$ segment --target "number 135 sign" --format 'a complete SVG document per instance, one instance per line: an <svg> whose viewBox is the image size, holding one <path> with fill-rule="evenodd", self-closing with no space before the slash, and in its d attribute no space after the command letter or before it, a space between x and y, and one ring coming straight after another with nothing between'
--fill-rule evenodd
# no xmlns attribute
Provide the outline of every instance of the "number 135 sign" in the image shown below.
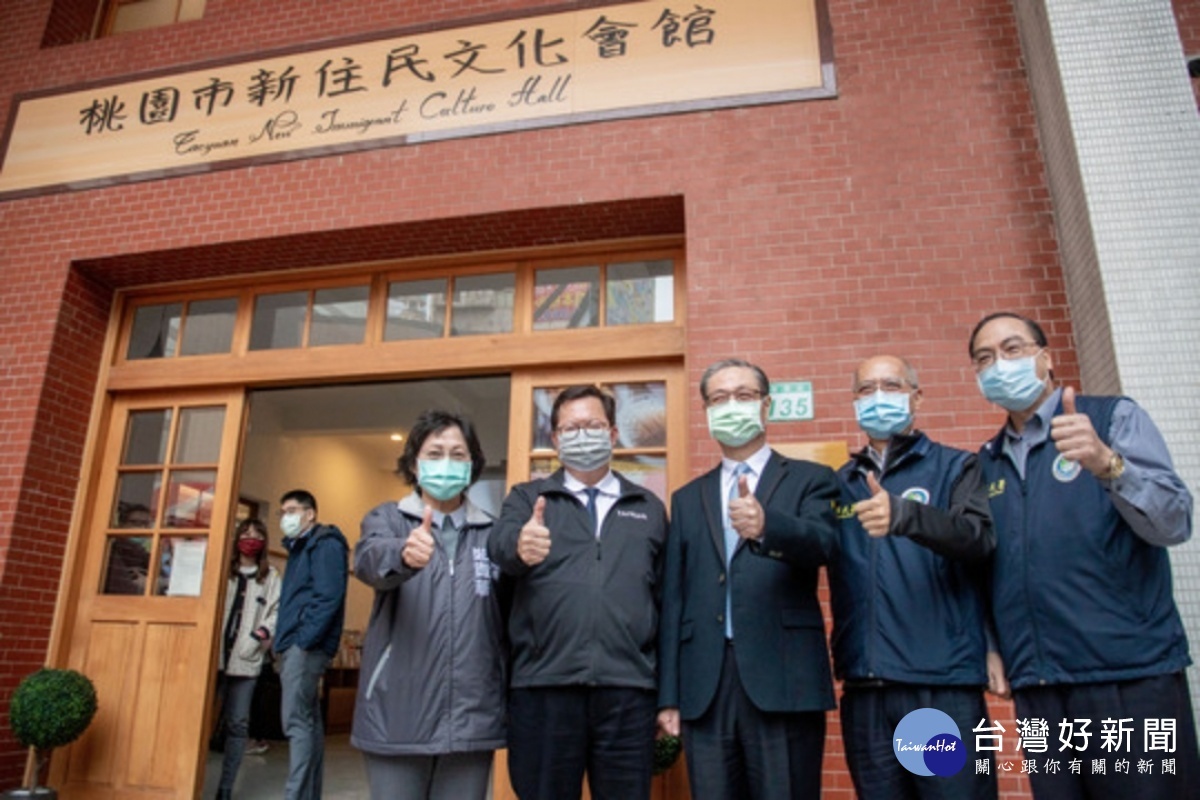
<svg viewBox="0 0 1200 800"><path fill-rule="evenodd" d="M768 416L769 421L779 422L809 420L813 419L813 397L811 381L785 382L771 384L771 403Z"/></svg>

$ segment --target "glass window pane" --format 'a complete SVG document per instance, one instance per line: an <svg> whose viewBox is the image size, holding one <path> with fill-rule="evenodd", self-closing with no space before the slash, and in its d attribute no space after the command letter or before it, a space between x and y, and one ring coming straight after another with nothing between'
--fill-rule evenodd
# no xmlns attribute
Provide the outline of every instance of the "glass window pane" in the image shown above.
<svg viewBox="0 0 1200 800"><path fill-rule="evenodd" d="M171 536L160 539L159 565L154 594L173 596L199 596L208 543L206 537L184 536Z"/></svg>
<svg viewBox="0 0 1200 800"><path fill-rule="evenodd" d="M444 330L447 279L395 282L390 284L387 307L387 319L384 337L386 341L442 337Z"/></svg>
<svg viewBox="0 0 1200 800"><path fill-rule="evenodd" d="M256 298L249 348L255 350L300 347L302 343L303 332L307 309L308 293L302 291L261 295Z"/></svg>
<svg viewBox="0 0 1200 800"><path fill-rule="evenodd" d="M314 346L362 343L365 337L369 286L353 286L319 290L315 292L312 323L308 345Z"/></svg>
<svg viewBox="0 0 1200 800"><path fill-rule="evenodd" d="M592 266L537 271L534 290L533 330L549 330L597 326L600 273L599 267Z"/></svg>
<svg viewBox="0 0 1200 800"><path fill-rule="evenodd" d="M125 445L121 463L127 465L152 465L164 463L172 413L170 409L131 412L128 419Z"/></svg>
<svg viewBox="0 0 1200 800"><path fill-rule="evenodd" d="M211 524L216 475L215 470L191 470L187 471L176 471L171 474L167 499L167 511L164 522L166 527L179 528L208 528Z"/></svg>
<svg viewBox="0 0 1200 800"><path fill-rule="evenodd" d="M182 306L178 303L163 305L153 305L140 307L135 311L127 354L128 359L148 359L174 356L179 332Z"/></svg>
<svg viewBox="0 0 1200 800"><path fill-rule="evenodd" d="M510 273L493 274L455 278L451 323L451 334L455 336L462 335L511 332L513 328L513 310L515 294L515 273Z"/></svg>
<svg viewBox="0 0 1200 800"><path fill-rule="evenodd" d="M109 536L107 543L107 553L101 593L112 595L144 595L148 573L152 536Z"/></svg>
<svg viewBox="0 0 1200 800"><path fill-rule="evenodd" d="M221 407L181 408L178 438L172 461L176 464L207 464L216 463L219 459L225 409Z"/></svg>
<svg viewBox="0 0 1200 800"><path fill-rule="evenodd" d="M552 430L551 425L551 416L554 400L564 387L540 387L533 390L533 411L532 440L531 445L533 450L546 449L554 449L551 439Z"/></svg>
<svg viewBox="0 0 1200 800"><path fill-rule="evenodd" d="M668 503L667 480L667 465L665 457L640 455L636 456L614 456L610 466L631 481L656 494L664 503Z"/></svg>
<svg viewBox="0 0 1200 800"><path fill-rule="evenodd" d="M674 317L674 264L669 259L660 261L636 262L610 264L607 271L606 325L616 325L645 324L659 322L672 322Z"/></svg>
<svg viewBox="0 0 1200 800"><path fill-rule="evenodd" d="M238 302L237 297L198 301L188 303L186 323L180 349L180 355L194 355L231 352L233 332Z"/></svg>
<svg viewBox="0 0 1200 800"><path fill-rule="evenodd" d="M654 448L666 446L667 411L665 383L661 382L616 384L608 387L615 397L619 448Z"/></svg>
<svg viewBox="0 0 1200 800"><path fill-rule="evenodd" d="M151 528L156 521L161 483L161 473L155 472L123 474L118 480L117 493L110 519L110 526L114 528Z"/></svg>

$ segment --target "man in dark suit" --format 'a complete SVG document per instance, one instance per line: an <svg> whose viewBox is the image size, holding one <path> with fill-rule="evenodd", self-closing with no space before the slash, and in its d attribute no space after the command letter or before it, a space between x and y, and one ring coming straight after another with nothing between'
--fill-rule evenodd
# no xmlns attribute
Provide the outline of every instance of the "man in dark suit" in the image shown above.
<svg viewBox="0 0 1200 800"><path fill-rule="evenodd" d="M766 445L765 423L769 404L769 379L759 367L735 358L710 365L700 384L710 432L720 445L724 459L719 466L673 494L659 636L659 727L663 732L683 735L692 795L699 800L754 800L819 797L826 711L834 706L824 623L817 596L818 569L831 559L837 540L834 506L840 493L834 472L825 466L783 458Z"/></svg>

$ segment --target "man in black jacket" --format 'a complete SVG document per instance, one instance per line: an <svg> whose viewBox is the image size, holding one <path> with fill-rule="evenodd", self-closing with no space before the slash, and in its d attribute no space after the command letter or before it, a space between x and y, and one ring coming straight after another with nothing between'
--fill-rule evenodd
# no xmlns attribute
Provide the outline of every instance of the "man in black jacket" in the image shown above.
<svg viewBox="0 0 1200 800"><path fill-rule="evenodd" d="M556 399L551 412L552 440L564 467L549 477L515 486L508 496L488 545L489 558L516 581L509 627L513 662L509 697L508 762L513 788L522 800L578 800L585 771L594 800L636 800L649 797L655 728L656 643L661 569L666 537L666 511L660 499L609 468L616 438L614 398L592 385L565 388Z"/></svg>

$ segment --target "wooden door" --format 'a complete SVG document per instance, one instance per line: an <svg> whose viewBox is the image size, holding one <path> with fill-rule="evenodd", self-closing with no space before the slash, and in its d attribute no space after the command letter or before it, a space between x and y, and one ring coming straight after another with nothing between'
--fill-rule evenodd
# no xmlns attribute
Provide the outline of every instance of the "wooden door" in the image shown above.
<svg viewBox="0 0 1200 800"><path fill-rule="evenodd" d="M668 504L670 492L687 481L685 370L679 362L668 362L607 367L572 367L514 372L512 378L512 400L510 408L508 475L509 485L550 474L560 466L550 443L549 417L553 401L559 390L574 384L592 383L612 393L617 400L616 417L619 439L613 455L613 468L652 491ZM690 796L682 757L669 772L654 779L652 794L653 800L684 800ZM508 776L506 751L497 752L493 783L493 800L516 800ZM580 798L590 798L585 784Z"/></svg>
<svg viewBox="0 0 1200 800"><path fill-rule="evenodd" d="M96 684L100 710L86 734L73 746L56 751L50 780L64 798L191 798L198 795L203 777L205 720L215 665L214 629L228 554L228 526L236 502L233 492L244 405L241 389L152 395L115 399L109 404L96 452L98 457L77 543L64 570L68 601L61 604L66 666L82 671Z"/></svg>

